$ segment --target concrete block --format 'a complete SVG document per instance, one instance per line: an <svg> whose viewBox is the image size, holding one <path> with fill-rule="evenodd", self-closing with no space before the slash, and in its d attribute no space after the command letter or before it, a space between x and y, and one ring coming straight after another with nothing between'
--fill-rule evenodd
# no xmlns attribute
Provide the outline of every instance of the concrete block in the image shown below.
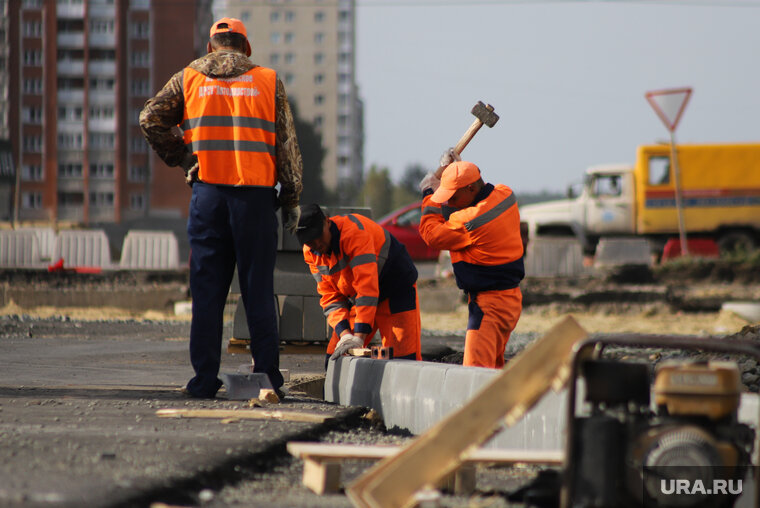
<svg viewBox="0 0 760 508"><path fill-rule="evenodd" d="M362 362L354 364L356 367L353 372L353 379L347 390L348 396L348 405L357 406L362 406L372 408L382 408L381 393L378 389L382 382L385 371L389 365L388 361L359 358Z"/></svg>
<svg viewBox="0 0 760 508"><path fill-rule="evenodd" d="M641 238L602 238L599 242L596 251L594 262L594 266L613 266L627 264L633 264L650 266L652 262L651 250L648 240Z"/></svg>
<svg viewBox="0 0 760 508"><path fill-rule="evenodd" d="M143 270L175 270L179 268L179 251L177 238L172 231L144 231L130 230L124 239L119 265L120 269Z"/></svg>
<svg viewBox="0 0 760 508"><path fill-rule="evenodd" d="M279 331L281 340L301 340L303 336L303 324L304 302L304 297L300 296L287 295L282 300L282 305L280 311L280 327Z"/></svg>
<svg viewBox="0 0 760 508"><path fill-rule="evenodd" d="M583 255L580 243L573 237L542 237L530 239L525 260L526 275L536 277L569 276L578 275L588 272L588 268L583 266Z"/></svg>
<svg viewBox="0 0 760 508"><path fill-rule="evenodd" d="M53 228L49 227L21 227L16 229L16 231L30 231L34 233L39 242L39 251L40 257L44 260L50 260L52 256L56 238L56 234Z"/></svg>
<svg viewBox="0 0 760 508"><path fill-rule="evenodd" d="M445 401L449 400L450 394L445 392L444 385L450 365L430 362L423 362L417 384L416 397L417 403L407 427L415 434L423 433L438 421L443 418Z"/></svg>
<svg viewBox="0 0 760 508"><path fill-rule="evenodd" d="M388 362L384 377L389 377L389 382L380 384L382 411L384 415L386 426L390 428L395 426L410 430L418 403L417 396L417 388L421 374L420 362L403 360L393 360Z"/></svg>
<svg viewBox="0 0 760 508"><path fill-rule="evenodd" d="M0 230L0 267L16 268L20 267L35 268L41 268L43 265L40 254L39 241L34 231L7 230Z"/></svg>
<svg viewBox="0 0 760 508"><path fill-rule="evenodd" d="M104 230L64 230L59 232L54 247L52 261L64 260L64 267L98 267L107 269L112 267L108 239Z"/></svg>
<svg viewBox="0 0 760 508"><path fill-rule="evenodd" d="M313 297L305 296L303 306L303 339L307 340L328 341L331 333L331 329L328 325L322 309L319 303L320 297Z"/></svg>

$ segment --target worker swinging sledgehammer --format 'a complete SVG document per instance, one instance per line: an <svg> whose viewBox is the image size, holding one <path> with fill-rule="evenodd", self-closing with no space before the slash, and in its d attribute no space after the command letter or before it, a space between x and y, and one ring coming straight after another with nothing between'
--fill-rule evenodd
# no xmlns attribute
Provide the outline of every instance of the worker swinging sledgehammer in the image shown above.
<svg viewBox="0 0 760 508"><path fill-rule="evenodd" d="M317 289L321 296L320 304L333 331L327 350L330 359L336 359L354 348L362 348L368 345L376 331L380 331L383 347L393 348L393 358L421 360L420 345L421 326L416 284L418 273L405 247L394 237L371 219L358 214L350 214L327 217L317 204L303 205L296 235L303 246L304 259L317 282Z"/></svg>
<svg viewBox="0 0 760 508"><path fill-rule="evenodd" d="M522 297L519 284L524 276L523 254L524 250L520 232L520 220L516 198L511 189L505 185L484 183L479 169L474 163L461 160L457 151L453 148L446 151L441 158L440 167L435 173L430 173L420 182L423 198L420 232L425 242L432 248L450 251L454 274L458 287L467 293L469 316L465 341L464 365L497 368L503 367L506 344L521 315ZM447 217L442 210L443 203L456 210Z"/></svg>

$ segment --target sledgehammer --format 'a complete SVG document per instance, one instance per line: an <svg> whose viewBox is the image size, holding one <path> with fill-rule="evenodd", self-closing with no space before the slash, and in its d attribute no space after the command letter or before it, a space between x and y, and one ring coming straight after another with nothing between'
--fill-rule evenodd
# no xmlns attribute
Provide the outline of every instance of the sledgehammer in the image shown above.
<svg viewBox="0 0 760 508"><path fill-rule="evenodd" d="M472 109L471 112L476 118L454 147L455 153L460 154L467 145L482 126L485 125L492 128L500 118L494 111L494 107L489 104L485 104L479 100ZM439 167L436 172L436 176L440 177L445 167Z"/></svg>

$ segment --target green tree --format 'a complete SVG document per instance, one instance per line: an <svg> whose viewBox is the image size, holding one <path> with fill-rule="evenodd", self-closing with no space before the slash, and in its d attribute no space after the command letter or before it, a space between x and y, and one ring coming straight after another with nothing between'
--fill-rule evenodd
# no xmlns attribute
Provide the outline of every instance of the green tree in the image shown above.
<svg viewBox="0 0 760 508"><path fill-rule="evenodd" d="M388 168L379 168L373 165L365 179L364 185L361 192L363 205L371 208L373 218L377 219L392 211L393 207L392 199L394 188L393 184L391 180Z"/></svg>
<svg viewBox="0 0 760 508"><path fill-rule="evenodd" d="M325 187L322 179L323 169L323 163L326 151L322 143L322 136L312 123L301 118L298 113L297 105L291 99L291 109L293 114L295 129L303 161L303 189L300 200L302 204L314 203L325 204L331 204L333 198Z"/></svg>
<svg viewBox="0 0 760 508"><path fill-rule="evenodd" d="M422 165L418 163L408 166L405 170L400 180L394 189L393 196L393 209L395 209L420 200L421 198L421 193L419 189L419 183L423 178L427 172Z"/></svg>

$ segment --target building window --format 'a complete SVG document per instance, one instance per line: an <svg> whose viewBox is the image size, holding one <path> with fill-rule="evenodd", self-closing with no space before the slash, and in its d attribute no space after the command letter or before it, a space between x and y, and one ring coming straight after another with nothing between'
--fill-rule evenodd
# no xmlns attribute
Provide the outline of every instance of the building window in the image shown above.
<svg viewBox="0 0 760 508"><path fill-rule="evenodd" d="M131 151L134 153L147 153L148 149L147 144L145 140L142 136L136 136L131 138Z"/></svg>
<svg viewBox="0 0 760 508"><path fill-rule="evenodd" d="M32 9L41 8L41 6L42 0L23 0L22 4L22 8L27 9Z"/></svg>
<svg viewBox="0 0 760 508"><path fill-rule="evenodd" d="M318 23L319 23L323 22L325 18L325 14L324 11L316 11L314 15L314 21Z"/></svg>
<svg viewBox="0 0 760 508"><path fill-rule="evenodd" d="M136 79L131 82L131 91L133 95L138 96L145 96L149 95L150 88L148 80L144 79Z"/></svg>
<svg viewBox="0 0 760 508"><path fill-rule="evenodd" d="M24 181L43 181L43 171L41 165L28 165L24 164L26 165L22 165L21 172L21 179Z"/></svg>
<svg viewBox="0 0 760 508"><path fill-rule="evenodd" d="M115 86L115 80L112 78L91 78L89 81L90 90L98 90L107 91L114 90Z"/></svg>
<svg viewBox="0 0 760 508"><path fill-rule="evenodd" d="M292 53L286 53L284 59L285 63L287 64L291 64L293 63L295 59L295 55Z"/></svg>
<svg viewBox="0 0 760 508"><path fill-rule="evenodd" d="M318 32L314 34L314 43L317 44L322 44L324 41L324 33L320 32Z"/></svg>
<svg viewBox="0 0 760 508"><path fill-rule="evenodd" d="M115 134L108 132L90 132L89 136L90 138L90 144L92 148L101 149L105 148L107 149L114 148L115 144Z"/></svg>
<svg viewBox="0 0 760 508"><path fill-rule="evenodd" d="M31 49L29 50L25 50L23 54L23 61L24 65L29 66L41 66L43 62L43 55L41 49Z"/></svg>
<svg viewBox="0 0 760 508"><path fill-rule="evenodd" d="M39 95L43 93L43 88L42 79L38 78L31 79L24 79L22 89L23 87L23 93L28 94L35 95Z"/></svg>
<svg viewBox="0 0 760 508"><path fill-rule="evenodd" d="M64 208L78 207L83 205L84 201L84 194L81 192L58 192L58 203L59 207Z"/></svg>
<svg viewBox="0 0 760 508"><path fill-rule="evenodd" d="M280 19L280 12L278 11L273 11L271 12L270 13L270 22L278 22Z"/></svg>
<svg viewBox="0 0 760 508"><path fill-rule="evenodd" d="M91 19L89 25L91 34L113 34L115 25L113 19Z"/></svg>
<svg viewBox="0 0 760 508"><path fill-rule="evenodd" d="M89 197L89 201L92 206L102 208L113 207L114 201L114 196L113 192L90 192Z"/></svg>
<svg viewBox="0 0 760 508"><path fill-rule="evenodd" d="M43 108L36 106L22 107L22 121L26 123L35 124L41 124L43 117Z"/></svg>
<svg viewBox="0 0 760 508"><path fill-rule="evenodd" d="M22 32L25 37L40 37L42 34L42 23L39 21L25 21L22 28Z"/></svg>
<svg viewBox="0 0 760 508"><path fill-rule="evenodd" d="M322 105L324 102L324 95L320 94L314 96L314 104L317 105Z"/></svg>
<svg viewBox="0 0 760 508"><path fill-rule="evenodd" d="M315 128L321 128L323 124L323 117L320 115L318 115L314 117L313 124Z"/></svg>
<svg viewBox="0 0 760 508"><path fill-rule="evenodd" d="M150 27L149 22L145 21L134 21L131 25L131 34L134 39L148 39L150 32Z"/></svg>
<svg viewBox="0 0 760 508"><path fill-rule="evenodd" d="M294 83L294 75L291 73L286 73L284 82L286 85L290 85Z"/></svg>
<svg viewBox="0 0 760 508"><path fill-rule="evenodd" d="M279 54L275 53L271 53L269 57L269 61L270 65L277 65L279 62Z"/></svg>
<svg viewBox="0 0 760 508"><path fill-rule="evenodd" d="M246 22L250 20L250 15L251 15L250 11L244 10L246 11L242 11L241 14L240 18L242 22Z"/></svg>
<svg viewBox="0 0 760 508"><path fill-rule="evenodd" d="M314 83L318 85L318 84L322 84L324 80L324 75L320 73L321 74L318 74L314 75Z"/></svg>
<svg viewBox="0 0 760 508"><path fill-rule="evenodd" d="M100 49L92 48L89 53L89 57L91 61L106 62L115 62L115 49ZM145 53L146 55L147 52L133 52L132 55Z"/></svg>
<svg viewBox="0 0 760 508"><path fill-rule="evenodd" d="M114 176L114 165L111 163L91 163L89 169L91 178L106 179L112 179Z"/></svg>
<svg viewBox="0 0 760 508"><path fill-rule="evenodd" d="M347 106L349 103L349 95L347 94L339 94L338 98L340 107L341 106Z"/></svg>
<svg viewBox="0 0 760 508"><path fill-rule="evenodd" d="M135 51L130 53L130 62L133 67L148 67L150 64L150 56L148 51Z"/></svg>
<svg viewBox="0 0 760 508"><path fill-rule="evenodd" d="M286 11L284 17L285 21L288 22L293 22L295 17L295 12L293 11Z"/></svg>
<svg viewBox="0 0 760 508"><path fill-rule="evenodd" d="M141 166L130 166L128 170L128 180L131 182L144 182L146 179L147 172L145 167Z"/></svg>
<svg viewBox="0 0 760 508"><path fill-rule="evenodd" d="M270 35L270 42L273 44L279 44L281 38L281 34L278 32L272 32Z"/></svg>
<svg viewBox="0 0 760 508"><path fill-rule="evenodd" d="M105 106L100 105L96 106L91 106L89 109L89 113L90 119L97 120L108 119L112 119L114 116L114 110L113 106ZM81 116L81 107L80 110L80 118Z"/></svg>
<svg viewBox="0 0 760 508"><path fill-rule="evenodd" d="M130 210L144 210L145 206L145 198L143 194L130 194Z"/></svg>
<svg viewBox="0 0 760 508"><path fill-rule="evenodd" d="M344 73L340 73L338 77L339 81L339 83L343 84L348 83L352 80L350 74Z"/></svg>
<svg viewBox="0 0 760 508"><path fill-rule="evenodd" d="M38 135L29 136L27 135L23 137L23 150L27 152L40 153L42 150L42 137Z"/></svg>
<svg viewBox="0 0 760 508"><path fill-rule="evenodd" d="M83 168L81 164L77 163L62 163L58 165L58 171L59 177L64 178L81 178L83 175Z"/></svg>
<svg viewBox="0 0 760 508"><path fill-rule="evenodd" d="M58 147L64 149L83 149L83 135L80 133L58 133Z"/></svg>
<svg viewBox="0 0 760 508"><path fill-rule="evenodd" d="M60 106L58 109L58 119L66 121L77 121L82 120L83 112L83 108L80 106Z"/></svg>
<svg viewBox="0 0 760 508"><path fill-rule="evenodd" d="M314 63L318 65L323 63L324 61L324 54L322 53L315 53L314 56Z"/></svg>
<svg viewBox="0 0 760 508"><path fill-rule="evenodd" d="M21 199L21 204L22 208L27 209L42 209L42 192L22 192Z"/></svg>

